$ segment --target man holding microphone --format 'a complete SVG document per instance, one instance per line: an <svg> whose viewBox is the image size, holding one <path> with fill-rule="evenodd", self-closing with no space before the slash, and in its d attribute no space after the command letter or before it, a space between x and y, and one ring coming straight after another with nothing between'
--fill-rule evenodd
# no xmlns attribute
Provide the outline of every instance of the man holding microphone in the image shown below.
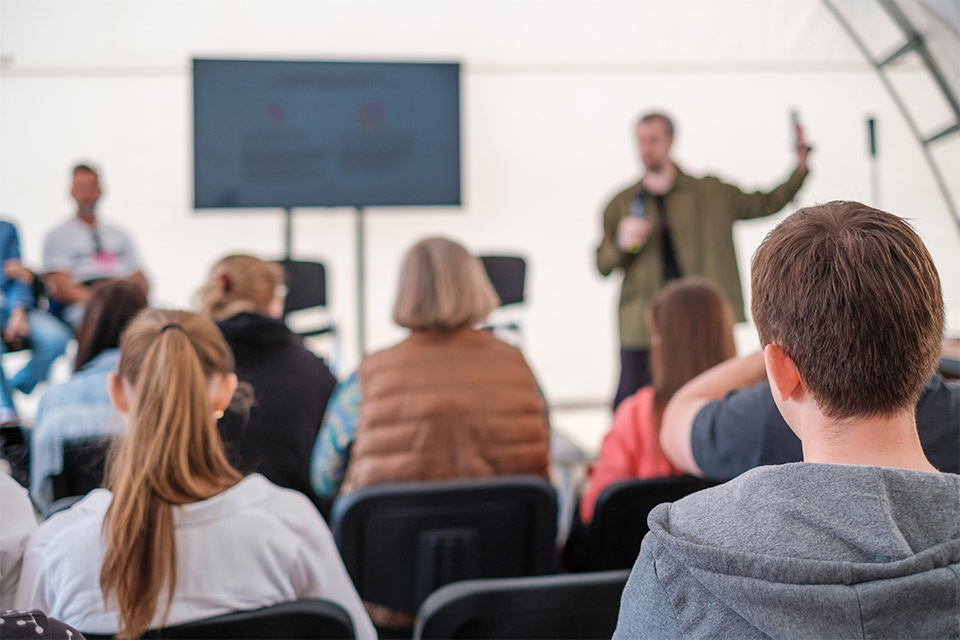
<svg viewBox="0 0 960 640"><path fill-rule="evenodd" d="M636 131L638 145L645 172L641 180L617 194L607 206L603 218L603 238L597 250L597 267L604 277L619 268L623 274L619 310L621 373L614 406L650 382L649 361L650 338L644 311L653 295L668 281L685 276L701 276L717 285L727 297L739 322L745 320L740 279L733 242L732 231L734 221L772 215L787 205L800 189L808 172L807 157L809 151L800 124L795 122L797 166L787 181L768 192L747 193L712 176L697 178L687 175L670 159L675 127L668 116L654 111L639 118Z"/></svg>

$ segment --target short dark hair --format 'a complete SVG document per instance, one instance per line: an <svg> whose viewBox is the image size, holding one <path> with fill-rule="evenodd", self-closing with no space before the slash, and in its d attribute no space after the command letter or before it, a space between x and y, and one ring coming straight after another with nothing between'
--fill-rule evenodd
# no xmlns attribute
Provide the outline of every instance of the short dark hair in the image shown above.
<svg viewBox="0 0 960 640"><path fill-rule="evenodd" d="M75 176L79 173L86 172L91 173L99 179L99 174L98 170L91 165L86 163L78 163L73 167L72 171L72 175Z"/></svg>
<svg viewBox="0 0 960 640"><path fill-rule="evenodd" d="M888 415L915 405L938 360L944 324L944 307L940 280L931 256L915 231L899 217L856 202L837 201L798 210L770 232L754 255L752 266L752 313L762 344L778 344L795 363L802 378L827 417L839 419L857 416Z"/></svg>
<svg viewBox="0 0 960 640"><path fill-rule="evenodd" d="M674 138L674 125L670 117L660 112L649 112L640 117L637 122L638 127L640 124L658 120L662 122L669 137Z"/></svg>

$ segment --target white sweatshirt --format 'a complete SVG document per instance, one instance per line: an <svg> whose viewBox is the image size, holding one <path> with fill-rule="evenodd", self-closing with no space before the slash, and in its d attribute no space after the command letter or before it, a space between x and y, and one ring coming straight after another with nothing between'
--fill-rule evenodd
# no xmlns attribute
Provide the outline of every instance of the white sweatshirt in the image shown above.
<svg viewBox="0 0 960 640"><path fill-rule="evenodd" d="M252 474L222 493L202 502L174 507L178 575L170 616L164 621L165 600L163 594L151 627L169 626L241 610L248 610L295 599L324 598L340 604L350 615L358 638L376 638L375 630L341 560L330 531L311 502L300 493L275 486L259 474ZM86 633L107 634L117 633L119 622L114 599L105 606L99 582L105 548L101 525L113 495L107 490L95 490L69 510L44 521L27 548L15 604L18 609L40 609Z"/></svg>

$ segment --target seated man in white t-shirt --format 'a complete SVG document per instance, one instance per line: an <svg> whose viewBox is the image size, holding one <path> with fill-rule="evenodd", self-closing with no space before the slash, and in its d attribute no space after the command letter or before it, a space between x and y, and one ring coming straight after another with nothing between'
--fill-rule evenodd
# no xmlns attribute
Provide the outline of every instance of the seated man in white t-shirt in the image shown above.
<svg viewBox="0 0 960 640"><path fill-rule="evenodd" d="M97 171L88 165L80 164L73 168L71 195L77 203L77 212L74 217L49 232L44 240L43 265L52 312L76 327L82 315L84 305L90 294L90 287L100 280L111 278L129 278L147 291L148 285L140 266L136 250L128 235L119 228L97 221L95 207L101 193Z"/></svg>

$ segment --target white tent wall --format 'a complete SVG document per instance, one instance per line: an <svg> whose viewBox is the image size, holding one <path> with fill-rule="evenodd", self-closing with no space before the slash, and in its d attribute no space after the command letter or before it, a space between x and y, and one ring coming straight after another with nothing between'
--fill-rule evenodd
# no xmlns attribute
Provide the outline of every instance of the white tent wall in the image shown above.
<svg viewBox="0 0 960 640"><path fill-rule="evenodd" d="M914 140L875 73L819 0L651 1L560 2L549 0L354 0L348 3L307 0L108 1L0 0L0 213L18 220L28 263L39 264L44 232L73 212L68 194L69 167L84 158L102 167L105 190L99 213L125 226L138 241L156 305L187 306L210 265L227 251L279 257L284 246L281 211L193 212L190 57L462 61L464 207L369 209L366 223L367 349L383 348L404 335L389 319L402 251L423 236L441 234L457 238L475 252L524 254L530 263L525 351L550 400L607 401L612 395L618 370L616 326L617 278L601 279L593 262L605 200L639 175L631 129L638 113L657 107L674 114L678 127L675 158L692 174L714 173L745 188L770 188L788 175L794 162L788 113L796 107L815 146L811 174L795 206L835 199L870 200L865 118L874 116L879 124L881 207L914 219L943 276L951 333L960 333L960 238ZM342 329L346 372L357 364L354 220L350 209L300 210L294 220L294 256L324 259L330 270L331 302ZM779 217L737 225L735 238L745 283L751 253ZM960 167L960 144L955 140L934 151L951 167ZM924 68L909 64L896 71L907 84L924 87ZM750 327L737 331L741 351L757 345ZM852 12L868 2L847 3ZM956 195L956 173L948 173Z"/></svg>

